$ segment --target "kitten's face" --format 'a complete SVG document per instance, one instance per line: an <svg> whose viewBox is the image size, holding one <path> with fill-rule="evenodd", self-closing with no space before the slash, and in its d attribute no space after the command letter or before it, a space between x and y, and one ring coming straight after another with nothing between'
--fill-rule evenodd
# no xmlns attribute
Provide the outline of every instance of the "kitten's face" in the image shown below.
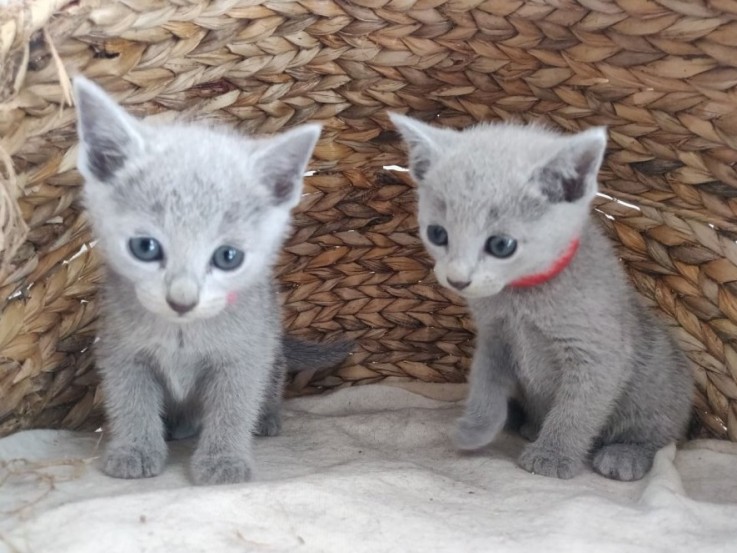
<svg viewBox="0 0 737 553"><path fill-rule="evenodd" d="M131 283L142 306L171 321L185 322L214 316L236 301L239 293L255 282L270 278L271 267L287 231L291 208L299 201L303 173L320 131L316 125L300 127L273 139L252 140L218 130L193 125L148 126L130 117L89 81L75 80L82 143L79 167L85 178L85 202L101 252L110 268Z"/></svg>
<svg viewBox="0 0 737 553"><path fill-rule="evenodd" d="M182 322L216 315L236 298L237 293L268 273L288 225L289 211L276 208L267 190L252 182L245 151L238 151L239 156L229 156L228 142L244 146L235 136L224 139L198 131L182 129L182 143L165 147L155 154L137 159L138 172L121 174L122 180L99 187L88 186L85 194L86 204L99 240L98 245L110 267L133 284L140 303L149 310L166 318ZM220 149L187 151L190 138L198 138L201 145L221 141Z"/></svg>
<svg viewBox="0 0 737 553"><path fill-rule="evenodd" d="M605 134L600 128L570 137L561 136L539 128L502 125L477 127L460 132L436 128L402 116L391 116L409 144L411 172L418 183L419 206L418 217L423 243L435 261L435 273L441 284L468 298L494 296L515 280L548 270L578 235L588 215L590 201L596 192L596 178L605 146Z"/></svg>

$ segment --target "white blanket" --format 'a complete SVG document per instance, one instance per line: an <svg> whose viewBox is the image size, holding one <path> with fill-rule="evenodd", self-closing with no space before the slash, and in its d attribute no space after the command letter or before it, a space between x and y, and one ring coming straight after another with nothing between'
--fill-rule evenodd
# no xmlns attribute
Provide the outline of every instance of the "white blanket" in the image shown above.
<svg viewBox="0 0 737 553"><path fill-rule="evenodd" d="M99 472L100 434L56 431L26 431L0 440L0 460L6 464L0 477L0 550L28 552L208 552L281 551L359 553L456 551L461 552L651 552L737 551L737 445L725 442L694 441L678 452L671 445L658 453L653 471L642 482L617 483L588 472L568 482L527 474L513 462L524 442L508 435L480 453L463 456L452 449L449 437L465 389L457 385L418 385L414 391L379 385L346 389L330 395L288 401L282 436L257 440L257 480L240 486L192 487L186 475L192 443L171 444L171 457L164 473L157 478L133 481L110 479Z"/></svg>

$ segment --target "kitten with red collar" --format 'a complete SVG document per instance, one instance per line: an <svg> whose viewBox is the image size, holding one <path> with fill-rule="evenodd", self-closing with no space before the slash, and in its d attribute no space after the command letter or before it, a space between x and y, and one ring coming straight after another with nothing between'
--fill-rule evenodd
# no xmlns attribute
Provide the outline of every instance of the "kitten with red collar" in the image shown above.
<svg viewBox="0 0 737 553"><path fill-rule="evenodd" d="M683 436L689 418L693 384L687 361L668 332L637 299L606 237L590 217L590 203L597 191L597 175L606 149L606 129L596 128L567 137L537 126L481 125L462 131L437 128L401 115L390 116L409 147L411 174L418 184L418 216L422 240L435 262L435 272L440 283L465 297L479 329L470 378L470 394L454 438L459 449L476 450L492 442L508 420L507 400L514 395L521 401L527 420L521 431L530 441L519 458L519 464L529 472L567 479L579 473L588 460L601 475L618 480L639 480L649 471L657 449Z"/></svg>

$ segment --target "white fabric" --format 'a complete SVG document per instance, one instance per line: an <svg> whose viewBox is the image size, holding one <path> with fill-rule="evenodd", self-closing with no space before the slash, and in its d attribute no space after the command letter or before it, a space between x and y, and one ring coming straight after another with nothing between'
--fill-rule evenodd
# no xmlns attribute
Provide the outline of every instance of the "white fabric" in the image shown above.
<svg viewBox="0 0 737 553"><path fill-rule="evenodd" d="M461 455L453 450L448 437L461 405L428 397L458 399L465 391L457 385L415 386L422 395L392 386L355 387L319 397L288 401L282 436L257 440L257 481L243 485L194 488L187 479L186 469L192 443L172 444L172 454L164 474L153 479L126 481L107 478L98 470L99 435L56 431L26 431L0 440L0 460L27 459L8 464L0 491L0 550L40 553L180 552L311 551L346 553L430 551L561 552L737 551L737 445L713 441L692 442L676 454L674 446L659 451L652 473L640 483L613 482L589 472L567 482L528 474L513 463L523 441L507 435L481 453Z"/></svg>

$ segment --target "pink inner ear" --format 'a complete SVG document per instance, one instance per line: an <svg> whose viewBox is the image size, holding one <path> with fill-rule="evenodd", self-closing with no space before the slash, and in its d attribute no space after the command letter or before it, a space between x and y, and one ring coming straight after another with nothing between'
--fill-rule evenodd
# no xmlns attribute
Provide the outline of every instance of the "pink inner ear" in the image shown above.
<svg viewBox="0 0 737 553"><path fill-rule="evenodd" d="M230 305L234 304L237 300L238 295L236 291L232 291L227 294L226 299L227 304Z"/></svg>

